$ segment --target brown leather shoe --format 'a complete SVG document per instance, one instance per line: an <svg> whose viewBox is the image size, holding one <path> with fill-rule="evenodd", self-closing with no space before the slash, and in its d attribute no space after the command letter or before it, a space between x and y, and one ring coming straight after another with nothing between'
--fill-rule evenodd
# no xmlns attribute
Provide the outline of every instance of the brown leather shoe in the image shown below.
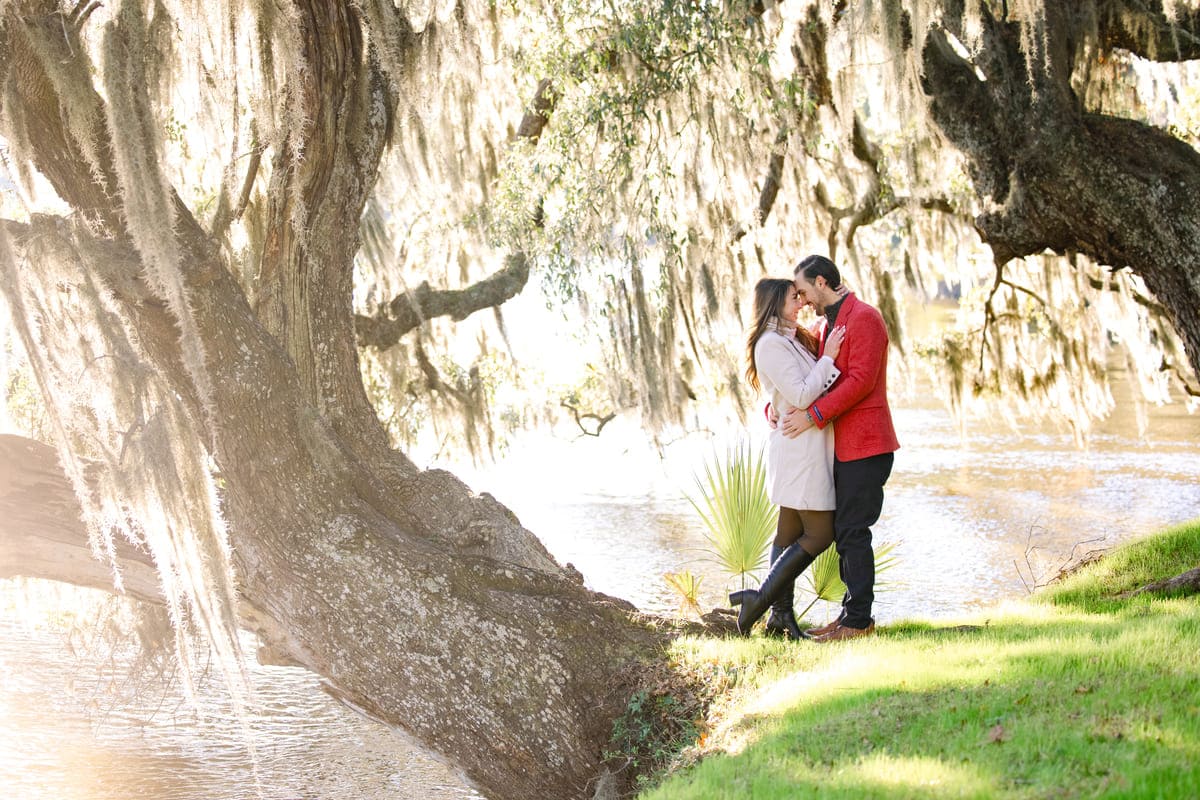
<svg viewBox="0 0 1200 800"><path fill-rule="evenodd" d="M834 620L822 626L808 629L803 632L807 638L814 638L825 635L836 629L843 619L843 615L839 614Z"/></svg>
<svg viewBox="0 0 1200 800"><path fill-rule="evenodd" d="M839 624L831 632L815 638L815 641L822 642L842 641L872 635L875 630L875 625L873 621L867 628L863 629L854 628Z"/></svg>

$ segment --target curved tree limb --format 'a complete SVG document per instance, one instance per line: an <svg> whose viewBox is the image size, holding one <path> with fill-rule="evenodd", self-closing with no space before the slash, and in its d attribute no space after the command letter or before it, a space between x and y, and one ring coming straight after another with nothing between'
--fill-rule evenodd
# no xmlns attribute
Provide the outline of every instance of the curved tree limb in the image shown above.
<svg viewBox="0 0 1200 800"><path fill-rule="evenodd" d="M1191 397L1200 397L1200 388L1192 384L1179 368L1164 356L1159 369L1161 371L1169 372L1175 377L1185 394Z"/></svg>
<svg viewBox="0 0 1200 800"><path fill-rule="evenodd" d="M161 604L163 600L157 569L147 553L123 540L114 542L116 565L107 563L92 551L72 487L62 472L54 449L37 441L17 436L0 434L0 578L27 577L50 579L108 591L114 591L114 567L119 565L121 583L125 593L140 600Z"/></svg>
<svg viewBox="0 0 1200 800"><path fill-rule="evenodd" d="M459 321L480 310L498 306L515 296L525 287L529 277L529 265L523 252L507 256L505 266L494 274L464 289L456 290L433 290L427 282L422 282L415 290L398 296L389 303L385 310L376 316L356 315L356 327L359 345L385 349L396 344L402 336L432 318L443 316Z"/></svg>
<svg viewBox="0 0 1200 800"><path fill-rule="evenodd" d="M974 222L998 263L1047 250L1062 254L1081 252L1101 265L1134 270L1166 310L1168 318L1183 342L1192 370L1200 375L1200 279L1200 230L1195 225L1191 198L1200 196L1200 153L1162 131L1133 120L1085 113L1071 90L1068 71L1050 69L1046 60L1028 61L1022 49L1020 25L991 19L984 8L982 44L971 65L955 52L943 31L931 29L923 52L924 86L933 116L945 135L967 156L972 179L988 207ZM1047 13L1047 59L1064 60L1061 50L1071 47L1070 30L1057 14ZM977 65L988 79L976 77Z"/></svg>
<svg viewBox="0 0 1200 800"><path fill-rule="evenodd" d="M0 30L0 44L6 55L0 58L0 81L12 85L13 107L4 110L17 138L30 142L32 162L58 193L88 221L112 231L124 231L118 207L113 198L118 186L106 133L103 102L93 86L78 29L72 20L70 26L55 2L39 0L20 9L9 3ZM95 148L89 153L68 128L67 120L74 120L75 126Z"/></svg>
<svg viewBox="0 0 1200 800"><path fill-rule="evenodd" d="M374 316L356 315L355 324L359 346L386 349L395 345L404 335L422 325L426 320L441 316L448 316L457 322L480 310L498 307L520 293L528 282L530 270L527 255L519 251L507 255L500 270L464 289L434 290L426 280L415 289L396 296ZM556 99L554 85L550 79L542 79L537 86L531 106L523 115L516 132L516 138L537 142L549 121ZM542 205L540 199L531 219L536 227L542 226Z"/></svg>
<svg viewBox="0 0 1200 800"><path fill-rule="evenodd" d="M857 230L875 223L901 208L915 206L927 210L965 218L948 198L935 196L915 198L896 194L884 179L881 163L882 155L877 145L870 141L860 117L855 114L851 150L858 160L867 168L868 182L852 205L835 207L823 182L815 187L814 196L819 204L831 217L827 241L830 257L836 259L839 235L843 220L849 220L844 239L847 247L852 249Z"/></svg>
<svg viewBox="0 0 1200 800"><path fill-rule="evenodd" d="M996 323L1003 319L1020 319L1020 317L1005 313L997 313L993 305L995 297L1001 286L1007 286L1013 291L1025 294L1039 304L1045 312L1047 323L1055 333L1061 334L1061 327L1055 318L1052 308L1040 294L1005 277L1004 272L1004 265L998 265L993 284L984 304L985 318L981 333L980 351L977 370L981 375L984 370L985 357L988 349L988 334Z"/></svg>
<svg viewBox="0 0 1200 800"><path fill-rule="evenodd" d="M612 412L602 416L588 412L581 412L578 406L564 399L559 405L571 411L577 425L585 436L599 437L604 427L617 416ZM595 425L594 430L589 430L584 424L584 420L591 420Z"/></svg>
<svg viewBox="0 0 1200 800"><path fill-rule="evenodd" d="M1098 32L1101 45L1105 50L1122 49L1149 60L1161 62L1185 61L1200 58L1200 9L1176 7L1174 20L1168 19L1165 13L1163 0L1123 0L1125 1L1099 4Z"/></svg>
<svg viewBox="0 0 1200 800"><path fill-rule="evenodd" d="M20 115L7 121L21 126L20 137L29 142L32 161L59 194L92 226L118 238L128 236L106 121L106 105L93 84L93 68L80 39L81 28L101 3L80 3L65 17L54 0L26 0L6 8L7 18L0 30L9 53L9 60L0 59L0 69L7 67L8 75L0 74L0 80L11 78L15 99L21 107ZM201 251L192 253L193 257L205 252L199 223L173 187L168 188L180 241L202 243Z"/></svg>

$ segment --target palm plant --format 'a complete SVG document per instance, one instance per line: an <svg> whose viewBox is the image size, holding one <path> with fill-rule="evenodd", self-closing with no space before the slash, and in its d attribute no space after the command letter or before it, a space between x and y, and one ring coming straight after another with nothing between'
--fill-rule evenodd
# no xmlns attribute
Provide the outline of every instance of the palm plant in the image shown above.
<svg viewBox="0 0 1200 800"><path fill-rule="evenodd" d="M677 573L664 573L664 582L676 593L680 600L678 611L681 615L701 616L702 612L699 602L699 594L702 577L694 575L690 570L685 569Z"/></svg>
<svg viewBox="0 0 1200 800"><path fill-rule="evenodd" d="M747 575L766 566L768 544L776 529L778 509L768 499L766 489L766 472L761 450L754 452L748 442L743 441L729 448L722 459L716 452L704 465L704 477L696 476L697 496L687 498L704 522L706 529L707 550L721 568L741 582L741 588L745 588Z"/></svg>
<svg viewBox="0 0 1200 800"><path fill-rule="evenodd" d="M828 602L839 602L845 594L846 587L840 576L838 555L835 548L831 544L813 563L806 572L808 589L814 596L810 603L797 616L803 618L818 600L824 600ZM875 572L877 576L896 564L897 558L894 552L897 542L885 542L874 548ZM885 585L877 582L875 588L878 589Z"/></svg>

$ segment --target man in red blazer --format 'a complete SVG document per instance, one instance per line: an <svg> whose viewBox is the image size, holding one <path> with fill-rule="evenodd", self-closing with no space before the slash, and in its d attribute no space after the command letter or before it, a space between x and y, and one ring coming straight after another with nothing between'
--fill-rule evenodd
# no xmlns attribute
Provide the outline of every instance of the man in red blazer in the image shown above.
<svg viewBox="0 0 1200 800"><path fill-rule="evenodd" d="M794 270L798 296L826 319L821 331L821 343L835 325L846 328L845 340L834 364L842 373L830 390L807 409L795 409L782 419L783 434L793 437L809 427L835 425L835 541L842 578L847 587L840 616L834 623L808 633L819 641L833 641L871 634L875 628L872 613L874 578L874 557L870 526L878 521L884 496L883 487L889 477L898 443L887 400L886 381L889 340L880 312L851 293L839 292L842 283L837 267L828 258L814 255L803 259Z"/></svg>

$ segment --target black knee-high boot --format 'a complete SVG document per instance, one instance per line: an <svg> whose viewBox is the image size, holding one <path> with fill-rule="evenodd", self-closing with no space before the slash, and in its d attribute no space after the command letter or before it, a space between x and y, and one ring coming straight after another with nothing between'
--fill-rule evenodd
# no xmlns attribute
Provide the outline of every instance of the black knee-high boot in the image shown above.
<svg viewBox="0 0 1200 800"><path fill-rule="evenodd" d="M815 560L813 556L806 552L797 542L785 549L773 563L767 576L757 590L744 590L732 593L729 598L731 606L740 606L737 624L739 634L748 635L752 626L783 593L792 590L794 579Z"/></svg>
<svg viewBox="0 0 1200 800"><path fill-rule="evenodd" d="M797 640L803 637L794 614L794 591L795 577L779 593L776 599L771 605L771 612L765 625L767 634ZM770 555L772 565L786 549L772 544Z"/></svg>

